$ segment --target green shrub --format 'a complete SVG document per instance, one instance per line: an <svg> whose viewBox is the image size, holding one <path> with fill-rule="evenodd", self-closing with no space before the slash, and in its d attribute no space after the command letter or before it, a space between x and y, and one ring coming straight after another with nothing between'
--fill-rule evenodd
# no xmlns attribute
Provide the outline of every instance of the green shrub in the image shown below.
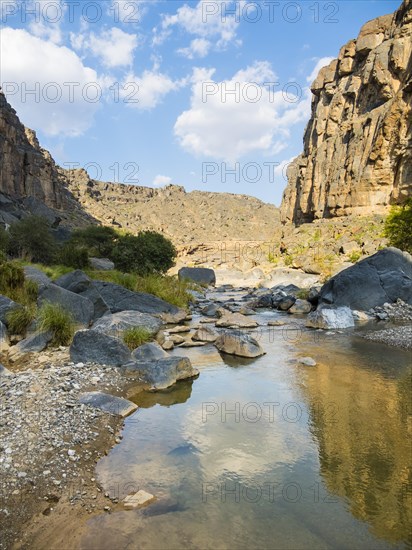
<svg viewBox="0 0 412 550"><path fill-rule="evenodd" d="M27 328L36 317L37 309L35 304L32 304L20 307L19 307L10 311L6 314L6 322L8 329L10 333L20 335L24 335L27 329Z"/></svg>
<svg viewBox="0 0 412 550"><path fill-rule="evenodd" d="M307 300L309 295L310 290L308 289L301 289L296 293L296 297L303 300Z"/></svg>
<svg viewBox="0 0 412 550"><path fill-rule="evenodd" d="M412 253L412 197L410 197L403 206L398 207L396 206L392 207L391 211L385 222L384 233L388 240L390 245L405 251Z"/></svg>
<svg viewBox="0 0 412 550"><path fill-rule="evenodd" d="M13 256L17 256L25 259L29 261L38 262L46 264L52 263L56 252L56 243L51 232L48 222L43 218L36 216L30 216L11 225L10 230L10 252Z"/></svg>
<svg viewBox="0 0 412 550"><path fill-rule="evenodd" d="M9 262L5 261L0 264L0 293L7 293L9 290L18 288L23 286L25 280L25 276L23 268L15 262Z"/></svg>
<svg viewBox="0 0 412 550"><path fill-rule="evenodd" d="M0 226L0 251L4 253L8 251L10 246L10 236L9 232L4 229L4 228Z"/></svg>
<svg viewBox="0 0 412 550"><path fill-rule="evenodd" d="M149 330L143 327L133 327L124 331L123 336L123 340L130 350L133 350L145 343L152 340L152 336Z"/></svg>
<svg viewBox="0 0 412 550"><path fill-rule="evenodd" d="M124 273L116 270L104 271L86 270L87 275L91 278L102 281L114 283L123 286L128 289L134 291L136 286L138 277L136 274Z"/></svg>
<svg viewBox="0 0 412 550"><path fill-rule="evenodd" d="M61 249L59 253L59 257L60 263L64 266L71 267L77 269L86 269L89 265L89 253L87 248L70 243L66 243Z"/></svg>
<svg viewBox="0 0 412 550"><path fill-rule="evenodd" d="M362 251L355 251L357 250L353 251L348 255L348 258L351 263L355 263L360 259L362 255Z"/></svg>
<svg viewBox="0 0 412 550"><path fill-rule="evenodd" d="M78 246L82 246L88 249L90 255L100 257L110 257L114 246L118 238L118 234L114 228L102 226L91 226L84 229L74 231L71 238L70 243Z"/></svg>
<svg viewBox="0 0 412 550"><path fill-rule="evenodd" d="M45 303L40 309L38 314L39 328L42 331L49 331L53 333L52 345L59 346L65 346L70 344L73 338L75 330L75 324L72 315L59 304Z"/></svg>
<svg viewBox="0 0 412 550"><path fill-rule="evenodd" d="M134 290L152 294L178 307L185 308L193 299L192 295L187 291L190 289L194 289L196 285L192 282L185 280L179 280L177 276L169 276L152 274L141 277L138 276Z"/></svg>
<svg viewBox="0 0 412 550"><path fill-rule="evenodd" d="M152 273L164 273L174 265L174 259L176 256L176 250L171 241L160 234L152 231L143 231L136 236L129 234L120 236L116 244L110 257L115 264L117 269L127 272L134 272L140 275L144 275Z"/></svg>

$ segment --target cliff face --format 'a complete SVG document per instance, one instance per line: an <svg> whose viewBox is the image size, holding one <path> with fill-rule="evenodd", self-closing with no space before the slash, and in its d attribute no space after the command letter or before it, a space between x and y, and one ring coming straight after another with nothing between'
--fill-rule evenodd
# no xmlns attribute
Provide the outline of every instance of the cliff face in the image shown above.
<svg viewBox="0 0 412 550"><path fill-rule="evenodd" d="M412 192L412 0L405 0L397 12L368 22L363 26L357 39L349 41L340 51L338 58L322 69L312 85L312 116L304 135L304 151L290 166L288 172L288 184L284 194L281 209L282 222L306 223L321 218L385 211L388 205L403 202Z"/></svg>
<svg viewBox="0 0 412 550"><path fill-rule="evenodd" d="M55 163L49 152L41 148L34 132L24 127L17 116L16 112L8 103L0 88L0 191L14 198L33 197L50 207L60 209L67 205L68 193L65 187L66 178L57 168Z"/></svg>

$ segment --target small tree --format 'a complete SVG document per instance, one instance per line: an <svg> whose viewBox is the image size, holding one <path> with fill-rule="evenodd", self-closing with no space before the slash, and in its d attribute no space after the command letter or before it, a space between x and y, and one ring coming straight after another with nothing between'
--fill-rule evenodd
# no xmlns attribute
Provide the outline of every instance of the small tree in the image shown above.
<svg viewBox="0 0 412 550"><path fill-rule="evenodd" d="M63 245L59 253L59 263L65 266L70 267L77 269L83 269L89 267L89 256L88 249L84 247L76 245L72 243L67 243Z"/></svg>
<svg viewBox="0 0 412 550"><path fill-rule="evenodd" d="M128 272L134 272L140 275L144 275L152 273L164 273L174 265L174 259L176 255L176 251L171 241L160 234L152 231L145 231L136 236L129 234L120 237L113 251L111 258L118 269Z"/></svg>
<svg viewBox="0 0 412 550"><path fill-rule="evenodd" d="M78 246L82 246L87 248L91 256L106 257L110 257L118 237L116 230L110 227L100 226L91 226L84 229L74 231L70 240L71 244Z"/></svg>
<svg viewBox="0 0 412 550"><path fill-rule="evenodd" d="M390 245L405 251L412 253L412 196L401 206L393 206L385 222L385 227L384 231L385 235L388 239Z"/></svg>
<svg viewBox="0 0 412 550"><path fill-rule="evenodd" d="M41 263L48 264L52 263L56 252L56 243L51 232L50 227L46 219L38 216L29 216L11 225L10 230L10 252L15 256L19 256L28 260Z"/></svg>

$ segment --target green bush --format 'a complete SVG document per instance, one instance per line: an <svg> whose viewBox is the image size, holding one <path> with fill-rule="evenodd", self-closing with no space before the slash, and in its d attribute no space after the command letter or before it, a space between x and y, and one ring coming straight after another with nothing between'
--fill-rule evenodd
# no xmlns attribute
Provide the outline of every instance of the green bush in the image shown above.
<svg viewBox="0 0 412 550"><path fill-rule="evenodd" d="M116 242L119 236L114 228L102 226L91 226L84 229L74 231L71 238L70 243L79 246L87 248L91 256L102 257L110 257Z"/></svg>
<svg viewBox="0 0 412 550"><path fill-rule="evenodd" d="M384 234L388 239L390 245L405 251L412 253L412 197L410 197L403 206L393 206L385 222Z"/></svg>
<svg viewBox="0 0 412 550"><path fill-rule="evenodd" d="M25 335L27 328L36 317L37 309L35 304L31 304L25 306L19 307L10 311L6 315L6 322L9 332L13 334L21 335Z"/></svg>
<svg viewBox="0 0 412 550"><path fill-rule="evenodd" d="M123 286L128 289L133 291L136 287L138 276L132 273L123 273L116 270L104 271L86 270L87 275L91 278L102 281L114 283Z"/></svg>
<svg viewBox="0 0 412 550"><path fill-rule="evenodd" d="M117 269L128 272L134 272L140 275L146 275L152 273L164 273L174 265L174 259L176 256L176 250L171 241L160 234L152 231L144 231L135 236L129 234L120 236L112 252L111 257L115 264Z"/></svg>
<svg viewBox="0 0 412 550"><path fill-rule="evenodd" d="M75 330L75 324L72 315L59 304L45 303L40 309L38 314L39 328L42 331L49 331L53 333L53 338L51 344L57 346L65 346L70 344L73 338Z"/></svg>
<svg viewBox="0 0 412 550"><path fill-rule="evenodd" d="M307 300L309 295L310 290L308 289L301 289L297 291L296 296L298 299Z"/></svg>
<svg viewBox="0 0 412 550"><path fill-rule="evenodd" d="M362 255L362 251L355 251L357 250L353 251L348 255L348 258L351 263L355 263L360 259Z"/></svg>
<svg viewBox="0 0 412 550"><path fill-rule="evenodd" d="M145 343L152 340L152 336L149 330L143 327L133 327L124 331L123 336L123 340L130 350L133 350Z"/></svg>
<svg viewBox="0 0 412 550"><path fill-rule="evenodd" d="M13 256L17 256L25 259L29 261L38 262L46 264L52 263L56 252L56 243L51 232L48 222L43 218L36 216L30 216L11 225L10 230L10 252Z"/></svg>
<svg viewBox="0 0 412 550"><path fill-rule="evenodd" d="M77 269L84 269L89 267L89 254L88 249L82 246L76 245L73 243L67 243L63 245L59 253L60 264L65 266L70 267Z"/></svg>

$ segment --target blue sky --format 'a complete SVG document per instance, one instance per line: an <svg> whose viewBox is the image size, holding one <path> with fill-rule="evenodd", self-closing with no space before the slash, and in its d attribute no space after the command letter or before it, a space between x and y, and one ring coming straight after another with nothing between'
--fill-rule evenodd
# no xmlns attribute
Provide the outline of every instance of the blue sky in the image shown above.
<svg viewBox="0 0 412 550"><path fill-rule="evenodd" d="M2 22L0 60L0 82L7 97L25 125L36 130L41 145L48 149L59 164L66 166L87 167L92 178L160 187L169 183L182 185L188 190L196 189L250 194L278 205L285 185L284 166L301 151L303 132L310 115L310 83L319 68L337 55L341 46L356 36L365 21L395 11L401 2L388 0L312 1L211 1L103 0L99 2L59 0L0 0Z"/></svg>

